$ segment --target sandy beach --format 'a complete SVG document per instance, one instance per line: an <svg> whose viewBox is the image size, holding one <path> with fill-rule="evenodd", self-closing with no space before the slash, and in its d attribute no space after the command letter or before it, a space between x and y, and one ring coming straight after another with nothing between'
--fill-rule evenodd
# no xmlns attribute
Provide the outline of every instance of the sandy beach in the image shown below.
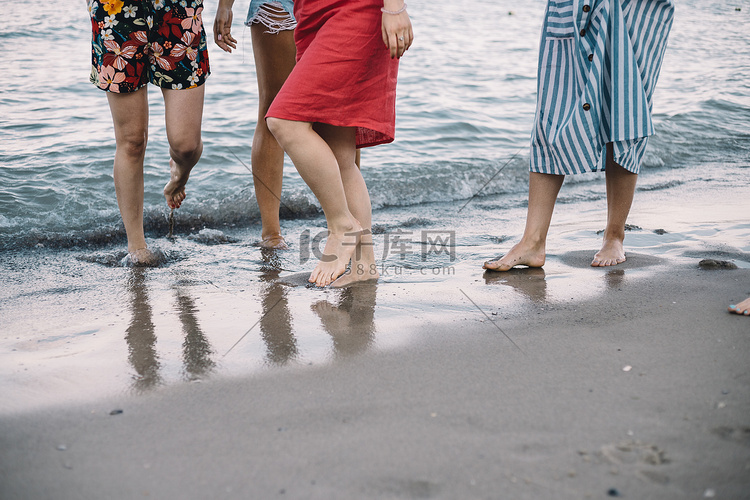
<svg viewBox="0 0 750 500"><path fill-rule="evenodd" d="M1 498L524 498L711 498L750 498L750 396L747 365L750 327L746 318L725 314L723 296L746 294L750 271L704 271L682 267L656 273L652 279L612 287L591 301L550 308L539 302L538 313L496 324L474 320L459 325L432 325L413 332L417 339L409 348L361 356L322 366L300 367L231 380L215 380L163 389L145 396L119 397L3 417L0 421L2 475Z"/></svg>
<svg viewBox="0 0 750 500"><path fill-rule="evenodd" d="M55 280L42 267L59 263L39 258L37 270L18 269L14 301L4 301L0 427L0 495L3 499L132 498L608 498L750 498L750 319L726 313L726 306L750 295L750 259L746 250L748 227L737 215L736 206L747 208L744 188L725 191L726 209L709 211L714 195L692 192L690 208L656 191L640 192L630 222L659 220L660 226L631 231L627 263L607 270L587 267L598 242L593 206L583 218L575 205L562 206L553 225L548 264L542 269L521 269L505 274L480 272L478 256L501 248L496 239L469 235L457 238L458 255L452 272L402 268L397 274L397 258L386 262L394 268L377 284L340 291L305 288L305 273L252 269L237 262L232 270L207 268L201 277L185 260L141 273L77 259ZM698 264L705 257L732 262L738 269L701 269ZM523 217L511 217L510 235L519 235ZM236 243L239 252L250 252L246 244Z"/></svg>
<svg viewBox="0 0 750 500"><path fill-rule="evenodd" d="M484 274L481 263L506 252L523 234L528 198L529 136L534 118L540 29L546 1L482 0L472 7L450 0L409 3L417 40L399 68L396 142L362 151L362 170L373 202L373 235L381 276L377 283L332 291L305 286L325 234L325 221L315 199L290 162L285 162L280 225L292 249L272 254L257 247L262 233L250 165L258 95L250 29L243 26L247 4L235 3L233 32L242 44L230 55L210 43L211 75L206 87L202 159L193 172L170 239L162 189L170 174L161 92L151 88L149 142L145 163L145 225L148 245L164 256L159 268L123 268L126 240L113 190L114 133L105 97L90 84L91 22L82 1L74 9L31 0L5 3L0 41L7 63L0 75L0 432L0 500L274 498L307 499L750 499L750 318L729 314L726 307L750 296L750 46L747 35L749 9L728 1L681 0L654 101L655 135L649 141L625 240L627 262L612 268L589 268L605 225L606 197L602 173L567 178L555 209L544 268ZM210 28L218 3L206 2L202 20Z"/></svg>

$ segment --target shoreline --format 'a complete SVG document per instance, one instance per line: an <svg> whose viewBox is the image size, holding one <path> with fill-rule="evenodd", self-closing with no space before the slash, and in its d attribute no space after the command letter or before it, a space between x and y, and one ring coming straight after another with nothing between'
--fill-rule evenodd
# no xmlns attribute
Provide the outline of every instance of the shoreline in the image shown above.
<svg viewBox="0 0 750 500"><path fill-rule="evenodd" d="M381 211L387 230L413 231L416 240L407 255L390 254L381 262L402 267L408 274L385 276L377 285L320 291L304 286L313 259L303 262L301 247L268 260L247 241L210 245L181 235L171 246L174 259L164 267L138 271L80 260L87 253L40 250L11 255L2 264L11 287L0 300L5 326L0 339L0 497L9 498L253 497L337 498L495 498L499 491L511 498L604 498L611 489L628 498L745 497L750 489L750 373L750 319L728 313L726 307L750 295L750 222L742 218L748 204L744 186L704 188L698 185L638 193L630 221L637 228L626 235L627 262L610 268L588 267L600 241L604 207L588 202L561 204L553 220L545 268L483 274L481 260L513 244L522 232L524 208L501 210L484 198L463 215L449 205ZM455 231L455 246L423 262L418 237L424 231ZM697 265L703 257L734 261L739 269L702 270ZM286 227L295 243L312 226L303 221ZM424 277L419 269L455 267L452 274ZM385 234L378 235L378 255L385 247Z"/></svg>
<svg viewBox="0 0 750 500"><path fill-rule="evenodd" d="M741 218L750 208L743 186L706 190L695 184L668 191L638 192L630 220L634 227L625 238L628 261L616 267L593 269L588 265L598 247L604 212L597 202L567 203L557 207L548 243L548 260L544 268L498 273L484 273L480 263L515 244L523 229L525 208L501 209L502 198L477 199L466 213L456 214L452 204L390 209L377 214L376 253L383 273L373 290L319 290L307 288L306 274L316 261L310 237L322 231L318 221L297 221L286 226L293 249L272 255L252 245L252 230L229 235L199 232L157 242L172 259L163 267L138 271L110 265L118 260L106 252L39 249L8 254L1 265L8 284L0 298L3 325L0 329L0 391L6 404L0 405L0 414L30 411L61 403L140 393L199 380L250 376L284 366L326 365L346 356L400 350L414 343L421 323L454 324L462 332L465 322L488 320L476 309L480 307L490 318L511 320L598 297L617 287L675 269L694 267L704 258L733 261L742 273L750 269L750 222ZM346 336L330 331L358 327L364 338L359 342L341 340ZM724 308L750 295L750 281L743 296L726 296ZM574 184L566 190L575 199L578 187ZM365 330L352 317L366 318Z"/></svg>

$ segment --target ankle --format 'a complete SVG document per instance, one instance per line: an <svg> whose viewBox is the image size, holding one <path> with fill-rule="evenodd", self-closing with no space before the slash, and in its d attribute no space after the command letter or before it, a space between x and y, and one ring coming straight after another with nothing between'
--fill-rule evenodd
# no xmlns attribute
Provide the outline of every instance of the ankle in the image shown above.
<svg viewBox="0 0 750 500"><path fill-rule="evenodd" d="M138 241L131 244L129 241L127 248L128 253L132 253L148 249L148 247L144 239L143 241Z"/></svg>
<svg viewBox="0 0 750 500"><path fill-rule="evenodd" d="M618 241L622 243L625 237L625 231L624 227L622 228L612 229L608 227L605 230L603 236L603 241Z"/></svg>
<svg viewBox="0 0 750 500"><path fill-rule="evenodd" d="M517 246L527 251L546 253L546 238L541 236L528 236L524 235L520 241Z"/></svg>
<svg viewBox="0 0 750 500"><path fill-rule="evenodd" d="M348 235L348 234L361 231L362 229L360 225L356 219L352 217L344 218L339 220L335 220L329 221L328 226L329 231L334 234L343 235Z"/></svg>
<svg viewBox="0 0 750 500"><path fill-rule="evenodd" d="M267 229L262 229L261 236L262 240L277 239L283 239L280 229L276 229L265 230Z"/></svg>

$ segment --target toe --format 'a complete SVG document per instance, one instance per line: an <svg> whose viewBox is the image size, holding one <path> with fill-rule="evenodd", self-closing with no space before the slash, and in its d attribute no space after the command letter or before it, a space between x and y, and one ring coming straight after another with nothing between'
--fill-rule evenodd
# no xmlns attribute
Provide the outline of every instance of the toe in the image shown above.
<svg viewBox="0 0 750 500"><path fill-rule="evenodd" d="M513 267L502 262L498 259L499 260L489 261L485 262L483 266L484 269L496 271L506 271Z"/></svg>

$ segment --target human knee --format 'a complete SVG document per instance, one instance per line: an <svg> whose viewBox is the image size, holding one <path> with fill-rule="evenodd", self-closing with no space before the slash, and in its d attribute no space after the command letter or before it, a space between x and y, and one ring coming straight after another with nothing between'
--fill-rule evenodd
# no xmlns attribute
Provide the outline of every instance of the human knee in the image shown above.
<svg viewBox="0 0 750 500"><path fill-rule="evenodd" d="M172 158L179 163L188 164L195 164L199 160L202 153L203 147L203 142L200 139L196 140L181 140L170 143L170 150Z"/></svg>
<svg viewBox="0 0 750 500"><path fill-rule="evenodd" d="M356 163L355 159L355 155L347 155L343 157L339 156L337 160L339 164L339 168L343 176L344 175L348 175L361 174L360 170Z"/></svg>
<svg viewBox="0 0 750 500"><path fill-rule="evenodd" d="M266 124L268 129L282 148L286 149L286 145L297 135L294 131L295 123L287 120L270 117L266 119Z"/></svg>
<svg viewBox="0 0 750 500"><path fill-rule="evenodd" d="M134 133L136 134L131 134L118 138L117 143L117 148L127 156L133 158L144 158L147 144L147 133Z"/></svg>
<svg viewBox="0 0 750 500"><path fill-rule="evenodd" d="M270 117L265 119L268 130L274 135L279 142L281 142L280 138L284 135L285 125L285 121L277 118Z"/></svg>

